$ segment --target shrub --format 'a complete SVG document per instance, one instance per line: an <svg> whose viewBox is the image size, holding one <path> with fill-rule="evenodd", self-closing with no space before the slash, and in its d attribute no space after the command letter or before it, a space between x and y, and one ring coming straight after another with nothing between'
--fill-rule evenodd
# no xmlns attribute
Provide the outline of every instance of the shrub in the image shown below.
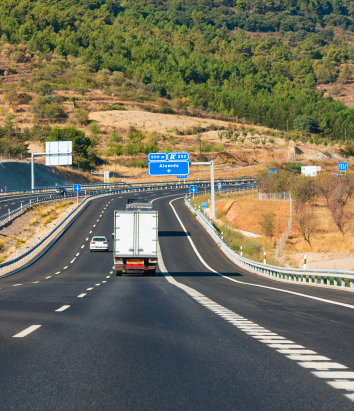
<svg viewBox="0 0 354 411"><path fill-rule="evenodd" d="M40 81L33 86L33 89L39 93L42 96L50 95L52 93L53 89L53 85L50 83L46 81Z"/></svg>
<svg viewBox="0 0 354 411"><path fill-rule="evenodd" d="M60 104L54 99L47 97L37 97L30 103L31 107L31 110L34 115L34 119L47 119L52 120L56 118L65 117L65 112L64 107Z"/></svg>
<svg viewBox="0 0 354 411"><path fill-rule="evenodd" d="M10 57L11 61L19 63L22 62L24 62L26 59L25 55L19 51L16 51L10 55Z"/></svg>
<svg viewBox="0 0 354 411"><path fill-rule="evenodd" d="M23 229L25 231L29 231L30 227L28 226L24 226Z"/></svg>
<svg viewBox="0 0 354 411"><path fill-rule="evenodd" d="M5 242L1 240L0 241L0 249L1 251L4 247L5 246Z"/></svg>
<svg viewBox="0 0 354 411"><path fill-rule="evenodd" d="M174 112L171 106L170 106L166 103L162 103L157 107L157 111L160 113L165 114L173 114Z"/></svg>
<svg viewBox="0 0 354 411"><path fill-rule="evenodd" d="M82 108L78 108L80 109L74 109L72 113L71 118L74 123L74 124L85 125L87 124L89 119L88 116L88 111Z"/></svg>
<svg viewBox="0 0 354 411"><path fill-rule="evenodd" d="M29 94L25 93L22 93L18 94L18 103L21 104L29 104L31 100L32 102L32 98Z"/></svg>

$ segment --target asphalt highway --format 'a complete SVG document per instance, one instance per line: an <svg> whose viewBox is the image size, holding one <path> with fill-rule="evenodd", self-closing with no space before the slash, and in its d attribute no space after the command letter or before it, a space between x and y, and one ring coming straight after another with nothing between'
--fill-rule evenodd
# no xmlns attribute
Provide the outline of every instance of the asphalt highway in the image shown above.
<svg viewBox="0 0 354 411"><path fill-rule="evenodd" d="M45 255L28 268L0 280L0 403L3 410L310 410L353 410L354 355L352 349L354 300L351 292L283 283L248 273L234 265L220 250L184 205L181 197L187 193L185 188L111 195L92 202L80 216ZM126 198L133 197L150 198L159 212L159 240L162 258L156 277L145 277L137 273L115 278L112 269L112 252L89 253L89 240L94 235L105 235L110 240L113 226L113 210L125 208Z"/></svg>

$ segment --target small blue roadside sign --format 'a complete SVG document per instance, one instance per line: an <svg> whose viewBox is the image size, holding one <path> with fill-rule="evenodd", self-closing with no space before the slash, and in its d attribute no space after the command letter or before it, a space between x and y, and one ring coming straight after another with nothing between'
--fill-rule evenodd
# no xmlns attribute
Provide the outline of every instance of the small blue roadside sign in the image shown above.
<svg viewBox="0 0 354 411"><path fill-rule="evenodd" d="M177 175L177 178L180 179L185 179L189 176L187 175Z"/></svg>
<svg viewBox="0 0 354 411"><path fill-rule="evenodd" d="M197 186L195 185L191 185L190 188L190 193L197 193L198 189L197 191Z"/></svg>
<svg viewBox="0 0 354 411"><path fill-rule="evenodd" d="M81 192L81 184L74 184L73 187L73 191L76 192Z"/></svg>
<svg viewBox="0 0 354 411"><path fill-rule="evenodd" d="M348 163L346 162L339 162L338 165L338 170L341 171L348 171Z"/></svg>
<svg viewBox="0 0 354 411"><path fill-rule="evenodd" d="M222 184L220 181L217 185L219 190L222 188Z"/></svg>
<svg viewBox="0 0 354 411"><path fill-rule="evenodd" d="M204 202L202 204L202 209L207 209L207 204L208 203Z"/></svg>
<svg viewBox="0 0 354 411"><path fill-rule="evenodd" d="M189 153L183 152L185 153L150 153L148 156L148 167L150 176L161 176L172 175L176 176L181 175L189 176Z"/></svg>
<svg viewBox="0 0 354 411"><path fill-rule="evenodd" d="M277 169L272 169L270 170L266 171L269 173L277 173Z"/></svg>

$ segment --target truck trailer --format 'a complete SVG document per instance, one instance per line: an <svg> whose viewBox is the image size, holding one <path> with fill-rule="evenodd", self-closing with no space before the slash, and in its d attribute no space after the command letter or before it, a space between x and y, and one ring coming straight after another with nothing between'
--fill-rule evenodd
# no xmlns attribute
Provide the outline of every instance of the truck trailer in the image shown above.
<svg viewBox="0 0 354 411"><path fill-rule="evenodd" d="M112 236L114 240L113 254L115 275L120 276L124 273L135 271L144 273L144 275L155 275L157 262L158 221L158 211L146 211L133 209L131 210L116 210L114 213L114 232Z"/></svg>

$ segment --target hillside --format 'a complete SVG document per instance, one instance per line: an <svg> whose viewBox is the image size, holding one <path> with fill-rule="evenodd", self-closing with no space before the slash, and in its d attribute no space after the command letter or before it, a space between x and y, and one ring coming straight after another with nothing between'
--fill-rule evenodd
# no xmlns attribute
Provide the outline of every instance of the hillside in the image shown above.
<svg viewBox="0 0 354 411"><path fill-rule="evenodd" d="M250 140L256 147L253 163L269 157L257 153L273 140L282 139L286 146L288 139L322 146L322 152L328 146L333 146L338 154L352 155L354 133L354 110L350 106L350 91L343 95L351 86L354 58L353 9L350 1L311 2L296 0L283 0L276 2L237 0L176 2L166 1L69 0L65 1L23 0L16 2L5 0L0 4L0 74L2 83L1 102L2 114L0 136L0 151L14 155L26 154L28 141L43 142L47 139L74 139L74 164L84 169L100 165L116 152L125 166L146 166L140 157L150 150L195 146L199 134L208 141L210 134L204 136L204 131L229 131L219 144L201 151L221 157L220 151L226 153L224 164L235 162L229 148L233 143ZM162 132L157 125L146 133L143 127L134 131L134 119L121 127L96 113L113 111L117 113L137 111L193 117L228 122L213 130L193 129L188 140L170 126ZM268 133L256 133L257 126L263 127ZM243 158L243 163L252 162L250 155ZM71 129L61 132L53 127ZM343 146L345 132L348 144Z"/></svg>

